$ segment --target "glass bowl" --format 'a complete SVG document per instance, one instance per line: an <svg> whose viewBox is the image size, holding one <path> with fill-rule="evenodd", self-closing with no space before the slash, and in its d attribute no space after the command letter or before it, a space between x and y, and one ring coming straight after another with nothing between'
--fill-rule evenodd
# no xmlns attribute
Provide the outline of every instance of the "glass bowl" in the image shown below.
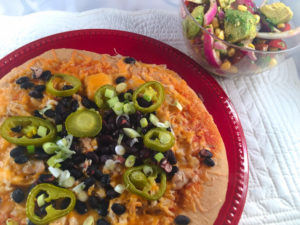
<svg viewBox="0 0 300 225"><path fill-rule="evenodd" d="M288 58L295 56L300 57L300 35L298 34L292 37L283 39L287 46L286 50L276 50L268 45L271 40L267 41L263 39L255 38L254 46L247 42L247 47L235 44L233 44L223 40L216 32L218 27L218 23L205 28L199 24L191 14L192 9L197 4L189 2L186 0L180 0L181 2L180 9L182 29L186 44L188 47L190 55L203 67L207 70L216 75L224 77L246 76L264 72L283 62ZM293 19L288 23L291 25L292 29L300 26L300 22L299 15L296 15L298 5L289 1L286 2L282 1L292 9L294 14ZM189 23L197 26L198 33L191 35L187 33L187 23ZM263 0L253 0L258 7L262 4ZM269 0L268 4L275 2L280 2L277 0ZM213 48L207 47L208 46L213 46Z"/></svg>

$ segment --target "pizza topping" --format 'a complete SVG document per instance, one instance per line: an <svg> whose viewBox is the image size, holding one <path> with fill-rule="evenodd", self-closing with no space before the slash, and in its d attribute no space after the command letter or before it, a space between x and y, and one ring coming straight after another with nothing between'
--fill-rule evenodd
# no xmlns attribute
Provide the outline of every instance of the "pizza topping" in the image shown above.
<svg viewBox="0 0 300 225"><path fill-rule="evenodd" d="M213 157L213 153L210 151L206 149L202 149L202 151L201 149L199 153L200 157L205 158L212 158Z"/></svg>
<svg viewBox="0 0 300 225"><path fill-rule="evenodd" d="M125 59L124 57L124 62L127 64L135 64L136 62L136 60L134 58L130 57L126 57Z"/></svg>
<svg viewBox="0 0 300 225"><path fill-rule="evenodd" d="M25 76L21 77L16 80L16 84L22 85L20 84L30 81L29 77Z"/></svg>
<svg viewBox="0 0 300 225"><path fill-rule="evenodd" d="M94 100L96 104L100 109L108 106L107 103L108 103L107 101L113 99L111 98L116 97L116 92L115 88L111 85L103 85L105 86L101 86L96 92L94 96Z"/></svg>
<svg viewBox="0 0 300 225"><path fill-rule="evenodd" d="M40 92L36 90L33 90L29 92L29 96L34 98L39 99L43 98L43 94Z"/></svg>
<svg viewBox="0 0 300 225"><path fill-rule="evenodd" d="M188 225L190 223L190 219L186 216L182 215L178 215L175 219L174 221L176 225Z"/></svg>
<svg viewBox="0 0 300 225"><path fill-rule="evenodd" d="M148 200L157 200L162 197L166 190L166 175L164 171L163 171L158 167L154 165L149 165L146 165L152 168L153 173L149 174L149 173L145 174L143 170L144 170L145 165L140 166L131 168L126 170L123 176L123 180L126 187L129 191L142 197ZM160 177L160 184L158 185L155 181L156 177Z"/></svg>
<svg viewBox="0 0 300 225"><path fill-rule="evenodd" d="M43 73L43 69L39 67L33 67L29 68L32 70L32 77L36 79L40 78Z"/></svg>
<svg viewBox="0 0 300 225"><path fill-rule="evenodd" d="M32 189L29 194L27 199L26 206L26 213L28 218L34 223L38 225L48 223L65 215L72 211L75 205L76 199L75 195L73 192L66 189L57 187L51 184L47 184L39 184ZM40 208L36 203L38 198L41 193L45 193L46 197L44 199L45 203L42 207L44 208L44 215L40 216L36 214L36 207ZM52 201L60 203L57 200L62 200L66 198L70 199L70 203L66 208L62 209L53 208ZM56 203L56 207L58 207L57 205Z"/></svg>
<svg viewBox="0 0 300 225"><path fill-rule="evenodd" d="M20 203L24 200L25 196L23 191L21 190L23 189L18 188L14 190L11 195L12 199L17 203Z"/></svg>
<svg viewBox="0 0 300 225"><path fill-rule="evenodd" d="M175 138L173 134L170 132L161 128L154 128L147 132L144 137L144 144L146 147L151 149L155 151L164 152L168 150L173 146L175 142Z"/></svg>
<svg viewBox="0 0 300 225"><path fill-rule="evenodd" d="M116 84L118 84L122 83L126 81L126 78L123 76L118 76L115 81Z"/></svg>
<svg viewBox="0 0 300 225"><path fill-rule="evenodd" d="M213 159L211 158L205 158L203 162L205 163L205 165L209 166L207 167L211 167L215 166L215 163Z"/></svg>
<svg viewBox="0 0 300 225"><path fill-rule="evenodd" d="M79 200L76 200L76 204L75 207L76 211L80 214L84 214L87 213L88 210L86 204L83 202Z"/></svg>
<svg viewBox="0 0 300 225"><path fill-rule="evenodd" d="M116 214L118 215L122 215L126 210L126 207L123 205L118 203L114 203L111 207L112 211Z"/></svg>
<svg viewBox="0 0 300 225"><path fill-rule="evenodd" d="M25 89L29 89L33 87L34 87L34 83L30 82L32 81L27 81L25 82L24 82L20 84L20 88Z"/></svg>
<svg viewBox="0 0 300 225"><path fill-rule="evenodd" d="M111 224L104 219L98 219L97 221L97 225L109 225Z"/></svg>
<svg viewBox="0 0 300 225"><path fill-rule="evenodd" d="M102 119L100 115L95 111L82 109L70 114L67 118L65 122L66 130L71 134L76 137L93 137L95 136L101 131L102 127Z"/></svg>
<svg viewBox="0 0 300 225"><path fill-rule="evenodd" d="M144 113L147 113L155 111L163 103L165 95L164 87L158 82L156 81L151 81L144 84L139 87L134 91L132 99L135 107L138 111L140 111ZM146 102L150 103L152 104L146 107L142 106L138 100L143 98Z"/></svg>
<svg viewBox="0 0 300 225"><path fill-rule="evenodd" d="M0 133L2 137L11 143L24 146L31 145L39 146L43 144L45 142L50 141L54 139L56 135L56 130L52 123L46 120L41 119L37 117L14 116L6 119L3 123L0 128ZM46 135L42 137L38 136L37 138L32 138L33 136L37 134L38 128L42 126L47 129L46 134ZM23 128L21 132L17 135L14 133L10 132L12 127L16 127L17 126L22 126Z"/></svg>
<svg viewBox="0 0 300 225"><path fill-rule="evenodd" d="M47 82L46 87L47 92L55 96L63 97L64 96L70 96L77 92L81 86L81 81L77 78L73 76L69 75L61 74L57 74L53 76L52 76L50 80ZM59 86L60 83L66 84L67 83L73 86L73 88L72 89L62 90L64 89L59 90L55 87L58 86Z"/></svg>

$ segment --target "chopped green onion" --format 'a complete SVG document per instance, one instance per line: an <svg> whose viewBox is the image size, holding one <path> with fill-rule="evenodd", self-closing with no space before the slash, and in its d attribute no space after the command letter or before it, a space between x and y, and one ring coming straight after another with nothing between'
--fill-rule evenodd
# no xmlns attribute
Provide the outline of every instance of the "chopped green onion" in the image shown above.
<svg viewBox="0 0 300 225"><path fill-rule="evenodd" d="M179 111L182 111L183 107L182 106L177 99L175 102L175 105Z"/></svg>
<svg viewBox="0 0 300 225"><path fill-rule="evenodd" d="M85 183L83 182L82 182L76 186L72 189L74 192L78 194L79 192L83 191L85 187Z"/></svg>
<svg viewBox="0 0 300 225"><path fill-rule="evenodd" d="M143 171L146 176L151 176L153 173L153 169L149 166L146 165L143 167Z"/></svg>
<svg viewBox="0 0 300 225"><path fill-rule="evenodd" d="M113 107L113 111L118 115L122 115L123 113L123 106L124 104L120 102L116 102L118 103L115 103Z"/></svg>
<svg viewBox="0 0 300 225"><path fill-rule="evenodd" d="M93 216L89 216L84 220L83 225L94 225L95 223L94 217Z"/></svg>
<svg viewBox="0 0 300 225"><path fill-rule="evenodd" d="M140 121L140 124L142 128L144 128L148 126L148 122L146 118L142 118Z"/></svg>
<svg viewBox="0 0 300 225"><path fill-rule="evenodd" d="M42 207L45 203L46 194L44 193L40 195L37 197L37 205L40 207Z"/></svg>
<svg viewBox="0 0 300 225"><path fill-rule="evenodd" d="M59 146L52 142L48 142L44 143L42 147L45 153L49 154L49 155L53 154L60 149Z"/></svg>
<svg viewBox="0 0 300 225"><path fill-rule="evenodd" d="M144 99L149 102L151 101L153 97L157 95L156 91L151 87L150 87L146 89L143 96Z"/></svg>
<svg viewBox="0 0 300 225"><path fill-rule="evenodd" d="M161 132L160 134L159 132L159 140L161 144L166 144L170 142L172 137L171 136L169 133L165 133Z"/></svg>
<svg viewBox="0 0 300 225"><path fill-rule="evenodd" d="M160 162L164 157L164 155L160 152L156 154L155 153L154 157L157 162Z"/></svg>
<svg viewBox="0 0 300 225"><path fill-rule="evenodd" d="M123 145L116 145L115 150L116 154L121 156L125 154L126 151Z"/></svg>
<svg viewBox="0 0 300 225"><path fill-rule="evenodd" d="M120 134L118 138L117 143L119 146L122 142L122 140L124 136L124 134Z"/></svg>
<svg viewBox="0 0 300 225"><path fill-rule="evenodd" d="M124 113L127 114L131 114L135 113L136 109L135 108L133 102L129 102L129 103L124 104L123 109Z"/></svg>
<svg viewBox="0 0 300 225"><path fill-rule="evenodd" d="M131 138L141 137L141 135L135 130L131 128L123 128L123 130L125 134L126 135Z"/></svg>
<svg viewBox="0 0 300 225"><path fill-rule="evenodd" d="M125 185L121 184L120 184L116 185L116 187L114 189L117 193L122 194L125 190L126 189Z"/></svg>
<svg viewBox="0 0 300 225"><path fill-rule="evenodd" d="M28 154L34 154L35 152L35 146L34 145L30 145L26 147L27 149Z"/></svg>
<svg viewBox="0 0 300 225"><path fill-rule="evenodd" d="M10 218L6 220L6 225L19 225L19 223Z"/></svg>
<svg viewBox="0 0 300 225"><path fill-rule="evenodd" d="M86 202L88 199L88 195L85 191L81 191L77 193L77 196L78 200L83 201L81 202Z"/></svg>
<svg viewBox="0 0 300 225"><path fill-rule="evenodd" d="M109 98L110 99L114 97L115 97L115 93L114 90L112 90L108 88L105 90L105 97Z"/></svg>
<svg viewBox="0 0 300 225"><path fill-rule="evenodd" d="M123 92L123 90L124 92L127 87L127 84L123 82L121 83L119 83L116 87L116 91L119 93Z"/></svg>
<svg viewBox="0 0 300 225"><path fill-rule="evenodd" d="M159 120L155 115L151 113L149 119L152 124L156 126L159 121Z"/></svg>
<svg viewBox="0 0 300 225"><path fill-rule="evenodd" d="M59 125L56 125L57 132L61 132L63 128L62 124L57 124Z"/></svg>
<svg viewBox="0 0 300 225"><path fill-rule="evenodd" d="M45 137L47 134L47 128L43 126L39 126L37 132L37 134L41 137Z"/></svg>
<svg viewBox="0 0 300 225"><path fill-rule="evenodd" d="M125 162L125 167L129 168L134 166L136 159L137 158L133 155L129 155L131 156L128 156Z"/></svg>
<svg viewBox="0 0 300 225"><path fill-rule="evenodd" d="M124 95L124 99L130 101L132 100L132 94L128 92L127 91Z"/></svg>
<svg viewBox="0 0 300 225"><path fill-rule="evenodd" d="M75 178L72 176L71 176L64 181L63 182L61 186L67 188L69 188L73 186L75 182Z"/></svg>
<svg viewBox="0 0 300 225"><path fill-rule="evenodd" d="M115 104L119 102L119 100L117 96L116 96L112 98L107 101L108 104L111 109Z"/></svg>

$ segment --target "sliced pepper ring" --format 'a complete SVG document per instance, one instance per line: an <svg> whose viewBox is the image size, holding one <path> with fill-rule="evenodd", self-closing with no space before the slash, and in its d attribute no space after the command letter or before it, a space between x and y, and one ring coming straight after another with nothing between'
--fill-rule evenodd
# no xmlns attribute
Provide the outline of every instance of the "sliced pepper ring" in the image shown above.
<svg viewBox="0 0 300 225"><path fill-rule="evenodd" d="M102 119L98 112L94 110L90 109L91 110L83 109L80 110L77 110L77 111L70 114L67 118L65 122L66 131L76 137L93 137L95 136L101 131L102 127Z"/></svg>
<svg viewBox="0 0 300 225"><path fill-rule="evenodd" d="M58 187L51 184L41 183L43 184L39 184L32 189L29 194L27 199L26 206L26 214L29 219L35 224L39 225L46 224L59 218L62 217L72 211L75 206L76 201L76 197L74 193L70 190ZM67 208L63 209L55 209L51 204L45 208L45 210L47 214L43 217L42 218L37 215L36 216L35 210L37 198L40 192L46 192L48 196L43 200L47 203L48 203L54 200L56 200L64 198L69 198L70 202Z"/></svg>
<svg viewBox="0 0 300 225"><path fill-rule="evenodd" d="M155 111L163 102L165 97L165 93L164 88L161 83L160 83L156 81L152 81L145 83L137 88L133 94L132 100L136 109L144 113L149 113ZM140 106L137 99L142 94L150 88L152 89L156 92L155 101L152 105L148 107L144 107Z"/></svg>
<svg viewBox="0 0 300 225"><path fill-rule="evenodd" d="M151 149L155 151L164 152L168 150L173 146L175 142L175 138L173 134L170 132L161 128L153 128L146 133L143 140L146 147Z"/></svg>
<svg viewBox="0 0 300 225"><path fill-rule="evenodd" d="M78 91L81 86L81 81L77 78L74 76L63 74L54 74L51 79L47 82L46 87L46 91L51 94L55 96L62 97L71 96ZM73 87L73 88L65 90L57 90L54 86L54 81L56 78L60 78L71 84Z"/></svg>
<svg viewBox="0 0 300 225"><path fill-rule="evenodd" d="M56 129L53 124L49 121L37 117L29 116L30 117L24 116L14 116L6 119L3 123L0 128L0 135L9 142L15 144L22 146L33 145L37 146L41 146L43 143L51 141L55 138L56 134ZM12 133L11 128L16 127L16 126L20 126L25 127L32 126L37 128L40 126L47 128L47 133L44 137L36 138L29 138L24 135L21 137L14 137L10 134Z"/></svg>
<svg viewBox="0 0 300 225"><path fill-rule="evenodd" d="M107 106L106 102L108 99L109 98L105 97L105 91L108 89L112 91L113 91L115 97L116 95L116 90L114 86L107 84L108 85L104 85L97 89L97 90L94 96L94 100L96 104L99 108L103 108Z"/></svg>
<svg viewBox="0 0 300 225"><path fill-rule="evenodd" d="M126 188L127 190L144 198L148 200L157 200L161 198L165 192L166 190L166 175L164 171L160 168L155 165L151 165L146 164L148 165L143 165L136 167L131 168L126 170L123 176L123 180ZM151 188L154 183L156 183L155 180L159 175L160 177L160 183L158 191L154 193L152 193ZM148 166L152 168L153 172L150 176L145 175L143 171L144 166Z"/></svg>

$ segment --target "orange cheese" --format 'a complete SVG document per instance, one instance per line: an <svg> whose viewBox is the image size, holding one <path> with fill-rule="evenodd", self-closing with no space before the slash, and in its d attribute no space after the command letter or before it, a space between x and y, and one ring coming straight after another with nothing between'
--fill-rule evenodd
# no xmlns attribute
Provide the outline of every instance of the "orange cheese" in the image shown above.
<svg viewBox="0 0 300 225"><path fill-rule="evenodd" d="M93 99L94 97L94 95L98 88L106 84L112 84L112 80L111 76L108 75L104 73L99 73L97 74L91 75L86 77L84 81L86 89L86 92L89 99Z"/></svg>

